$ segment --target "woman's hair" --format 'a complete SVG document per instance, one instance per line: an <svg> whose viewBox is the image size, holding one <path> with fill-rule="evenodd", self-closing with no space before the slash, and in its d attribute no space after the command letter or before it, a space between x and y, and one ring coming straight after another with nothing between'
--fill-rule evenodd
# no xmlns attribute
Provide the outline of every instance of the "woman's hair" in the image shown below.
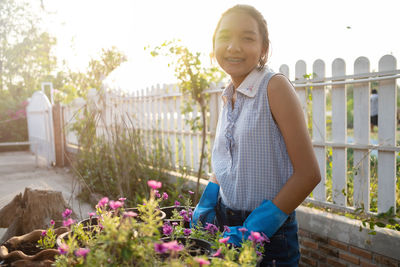
<svg viewBox="0 0 400 267"><path fill-rule="evenodd" d="M214 32L213 37L213 51L215 48L215 42L216 34L222 20L226 15L234 13L244 13L250 15L257 22L260 33L262 37L262 45L265 50L265 54L261 56L259 63L259 69L263 68L267 61L267 57L269 50L269 46L270 44L268 30L266 21L261 13L256 9L252 6L239 4L230 8L224 12L219 20Z"/></svg>

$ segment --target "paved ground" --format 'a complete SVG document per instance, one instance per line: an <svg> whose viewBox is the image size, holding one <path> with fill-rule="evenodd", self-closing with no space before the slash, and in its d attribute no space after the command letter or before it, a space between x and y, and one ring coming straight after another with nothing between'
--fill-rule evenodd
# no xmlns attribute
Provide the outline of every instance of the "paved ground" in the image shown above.
<svg viewBox="0 0 400 267"><path fill-rule="evenodd" d="M89 212L93 210L87 203L81 203L75 197L79 191L79 186L68 169L64 168L48 168L41 163L40 160L38 166L36 163L34 154L27 152L2 152L0 155L0 209L11 201L15 196L21 192L27 187L34 189L45 189L57 191L61 191L65 200L80 218L85 218ZM0 228L0 237L2 236L6 229L4 228Z"/></svg>

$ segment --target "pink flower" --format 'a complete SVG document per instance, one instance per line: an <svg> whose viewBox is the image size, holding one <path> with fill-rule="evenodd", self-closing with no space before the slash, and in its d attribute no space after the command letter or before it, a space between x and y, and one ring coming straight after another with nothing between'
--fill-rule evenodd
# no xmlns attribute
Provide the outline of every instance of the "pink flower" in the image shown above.
<svg viewBox="0 0 400 267"><path fill-rule="evenodd" d="M67 218L68 217L72 214L72 210L71 210L67 208L62 214L63 218Z"/></svg>
<svg viewBox="0 0 400 267"><path fill-rule="evenodd" d="M175 239L174 241L172 241L164 243L164 245L168 250L173 251L181 251L183 249L183 245L179 244L178 243Z"/></svg>
<svg viewBox="0 0 400 267"><path fill-rule="evenodd" d="M129 217L136 217L138 214L132 211L127 211L129 212L124 212L123 215L124 218Z"/></svg>
<svg viewBox="0 0 400 267"><path fill-rule="evenodd" d="M179 212L180 216L183 216L187 214L186 210L182 210Z"/></svg>
<svg viewBox="0 0 400 267"><path fill-rule="evenodd" d="M191 195L195 194L194 193L194 192L190 190L187 192Z"/></svg>
<svg viewBox="0 0 400 267"><path fill-rule="evenodd" d="M50 222L51 225L54 225L55 223L54 219L53 221L52 219Z"/></svg>
<svg viewBox="0 0 400 267"><path fill-rule="evenodd" d="M68 245L67 245L64 243L62 243L58 249L58 250L61 255L64 255L68 253L69 249Z"/></svg>
<svg viewBox="0 0 400 267"><path fill-rule="evenodd" d="M122 197L118 199L120 200L119 201L123 202L127 199L123 197Z"/></svg>
<svg viewBox="0 0 400 267"><path fill-rule="evenodd" d="M231 231L230 228L226 225L224 225L224 231L228 233L232 232Z"/></svg>
<svg viewBox="0 0 400 267"><path fill-rule="evenodd" d="M168 250L168 248L163 245L165 244L161 243L162 244L158 243L154 243L154 248L156 252L162 254L167 252Z"/></svg>
<svg viewBox="0 0 400 267"><path fill-rule="evenodd" d="M249 231L245 228L243 227L238 229L242 234L242 236L245 232Z"/></svg>
<svg viewBox="0 0 400 267"><path fill-rule="evenodd" d="M84 257L85 259L86 255L90 252L90 249L86 248L79 248L79 249L75 251L75 255L78 257Z"/></svg>
<svg viewBox="0 0 400 267"><path fill-rule="evenodd" d="M195 262L196 261L199 263L200 267L204 265L209 265L210 263L211 262L207 260L202 258L195 258Z"/></svg>
<svg viewBox="0 0 400 267"><path fill-rule="evenodd" d="M100 208L104 207L109 201L108 197L104 197L98 202L97 206Z"/></svg>
<svg viewBox="0 0 400 267"><path fill-rule="evenodd" d="M175 203L175 207L180 206L180 202L179 201L175 201L174 205Z"/></svg>
<svg viewBox="0 0 400 267"><path fill-rule="evenodd" d="M264 239L264 238L259 232L255 232L251 231L251 233L249 237L247 238L250 240L254 242L255 243L261 243L267 240Z"/></svg>
<svg viewBox="0 0 400 267"><path fill-rule="evenodd" d="M68 219L63 221L63 226L67 227L73 224L74 223L76 222L72 219L70 218Z"/></svg>
<svg viewBox="0 0 400 267"><path fill-rule="evenodd" d="M221 249L220 248L211 256L216 257L222 256L221 255Z"/></svg>
<svg viewBox="0 0 400 267"><path fill-rule="evenodd" d="M191 229L185 228L183 231L184 235L187 236L191 234Z"/></svg>
<svg viewBox="0 0 400 267"><path fill-rule="evenodd" d="M166 192L163 192L162 198L165 200L167 200L169 196L168 195Z"/></svg>
<svg viewBox="0 0 400 267"><path fill-rule="evenodd" d="M96 215L96 213L94 212L89 212L88 214L90 218Z"/></svg>
<svg viewBox="0 0 400 267"><path fill-rule="evenodd" d="M119 208L123 206L123 203L119 201L115 201L111 200L109 203L110 208L114 210Z"/></svg>
<svg viewBox="0 0 400 267"><path fill-rule="evenodd" d="M153 190L161 188L162 184L163 183L153 180L149 180L148 182L148 186L152 188Z"/></svg>
<svg viewBox="0 0 400 267"><path fill-rule="evenodd" d="M231 237L225 237L227 238L223 238L219 239L219 242L224 244L228 244L227 243L230 238Z"/></svg>
<svg viewBox="0 0 400 267"><path fill-rule="evenodd" d="M165 223L163 226L163 234L167 236L171 235L173 231L173 228L168 224L170 223Z"/></svg>
<svg viewBox="0 0 400 267"><path fill-rule="evenodd" d="M182 199L184 197L180 194L179 193L178 198Z"/></svg>
<svg viewBox="0 0 400 267"><path fill-rule="evenodd" d="M210 234L215 235L213 234L217 233L218 229L216 225L215 227L215 225L210 223L206 223L206 227L205 225L204 229L207 230Z"/></svg>
<svg viewBox="0 0 400 267"><path fill-rule="evenodd" d="M190 222L190 219L186 214L184 215L183 216L184 221L189 222Z"/></svg>
<svg viewBox="0 0 400 267"><path fill-rule="evenodd" d="M45 230L43 230L41 234L42 237L45 237L47 235L47 231Z"/></svg>
<svg viewBox="0 0 400 267"><path fill-rule="evenodd" d="M176 222L172 222L173 227L174 226L177 226L179 224Z"/></svg>

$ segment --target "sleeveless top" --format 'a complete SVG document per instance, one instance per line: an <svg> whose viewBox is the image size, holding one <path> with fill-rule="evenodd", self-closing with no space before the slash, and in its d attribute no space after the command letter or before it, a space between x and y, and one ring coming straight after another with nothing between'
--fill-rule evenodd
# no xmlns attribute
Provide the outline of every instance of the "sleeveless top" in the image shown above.
<svg viewBox="0 0 400 267"><path fill-rule="evenodd" d="M265 67L260 71L256 68L249 74L237 89L237 98L232 109L233 86L231 82L221 95L226 100L220 111L212 153L212 167L220 187L220 196L224 204L232 209L251 211L260 205L264 199L269 200L273 199L293 173L293 169L283 137L271 113L268 99L267 90L268 82L275 73Z"/></svg>

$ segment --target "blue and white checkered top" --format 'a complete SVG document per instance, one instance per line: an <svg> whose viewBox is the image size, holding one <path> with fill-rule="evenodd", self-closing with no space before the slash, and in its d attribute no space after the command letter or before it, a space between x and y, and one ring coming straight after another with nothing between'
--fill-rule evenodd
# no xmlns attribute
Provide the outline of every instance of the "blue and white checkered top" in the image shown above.
<svg viewBox="0 0 400 267"><path fill-rule="evenodd" d="M237 89L237 97L232 110L233 83L232 83L222 92L222 97L226 100L220 112L212 154L212 167L220 187L220 195L224 204L233 209L246 210L250 211L259 206L264 199L272 200L293 173L293 169L282 134L274 120L270 110L267 94L267 86L270 79L275 73L266 67L262 70L254 69L245 79Z"/></svg>

